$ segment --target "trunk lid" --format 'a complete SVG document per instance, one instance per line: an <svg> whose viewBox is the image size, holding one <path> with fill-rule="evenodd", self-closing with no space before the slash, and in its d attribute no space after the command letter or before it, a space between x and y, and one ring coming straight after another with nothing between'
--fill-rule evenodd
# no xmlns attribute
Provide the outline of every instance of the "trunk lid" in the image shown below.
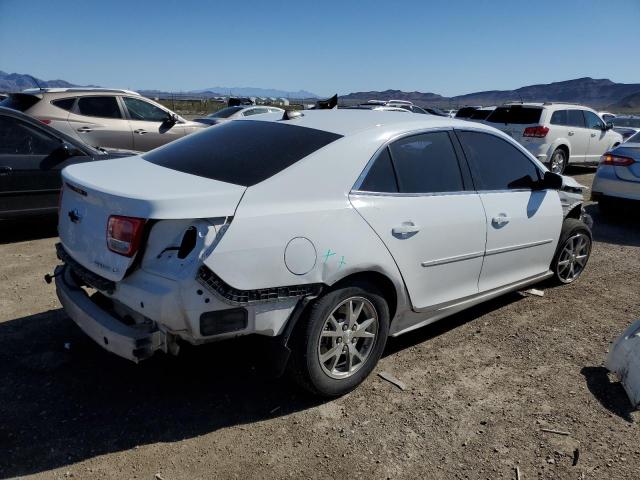
<svg viewBox="0 0 640 480"><path fill-rule="evenodd" d="M60 207L58 229L61 242L68 254L81 265L104 278L115 281L121 280L135 259L135 255L131 258L115 253L108 249L106 241L106 232L109 215L118 215L157 220L167 219L206 218L232 216L247 187L205 178L177 171L153 164L139 157L126 158L73 165L64 169L62 173L64 187Z"/></svg>

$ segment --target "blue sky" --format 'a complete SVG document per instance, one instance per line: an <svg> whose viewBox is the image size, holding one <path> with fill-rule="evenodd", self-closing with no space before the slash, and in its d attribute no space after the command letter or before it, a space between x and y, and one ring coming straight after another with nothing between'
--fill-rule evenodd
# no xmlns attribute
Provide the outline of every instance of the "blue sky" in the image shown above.
<svg viewBox="0 0 640 480"><path fill-rule="evenodd" d="M640 67L635 50L640 43L640 0L532 0L365 1L224 1L63 1L0 0L0 70L31 74L44 79L61 78L75 83L139 89L150 88L177 91L217 86L247 86L293 90L304 89L323 95L355 91L392 89L429 91L449 96L490 89L504 89L587 76L628 83L640 82Z"/></svg>

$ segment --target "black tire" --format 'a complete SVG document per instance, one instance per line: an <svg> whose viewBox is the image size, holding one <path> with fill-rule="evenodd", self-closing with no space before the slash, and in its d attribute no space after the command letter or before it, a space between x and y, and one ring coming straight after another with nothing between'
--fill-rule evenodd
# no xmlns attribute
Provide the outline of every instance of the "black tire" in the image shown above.
<svg viewBox="0 0 640 480"><path fill-rule="evenodd" d="M547 165L548 169L554 173L563 174L568 164L568 156L566 151L562 148L557 148L553 153ZM554 171L552 166L556 157L557 161L560 165L559 170Z"/></svg>
<svg viewBox="0 0 640 480"><path fill-rule="evenodd" d="M288 366L288 371L293 380L306 390L314 395L325 397L335 397L343 395L357 387L373 370L380 358L384 350L388 334L390 321L388 304L381 293L374 285L364 282L330 291L311 304L297 325L291 342L292 356ZM378 319L378 329L369 353L366 359L352 375L345 378L332 378L324 371L319 358L319 341L327 319L335 308L352 297L361 297L369 301L377 313Z"/></svg>
<svg viewBox="0 0 640 480"><path fill-rule="evenodd" d="M557 249L551 264L551 269L554 274L553 281L557 284L567 284L572 283L579 278L586 267L592 250L592 233L588 226L580 220L572 218L566 218L563 223ZM569 240L579 234L583 235L586 239L587 243L586 258L575 278L567 279L566 272L564 266L559 263L564 260L563 253L569 242Z"/></svg>

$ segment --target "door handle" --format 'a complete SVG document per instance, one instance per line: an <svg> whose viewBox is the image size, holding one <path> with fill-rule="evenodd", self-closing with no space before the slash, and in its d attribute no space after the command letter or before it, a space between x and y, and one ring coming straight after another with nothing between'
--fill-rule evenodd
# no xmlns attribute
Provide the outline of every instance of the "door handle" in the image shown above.
<svg viewBox="0 0 640 480"><path fill-rule="evenodd" d="M11 167L7 166L0 166L0 176L6 176L11 174L13 169Z"/></svg>
<svg viewBox="0 0 640 480"><path fill-rule="evenodd" d="M591 133L591 137L596 137L596 133Z"/></svg>
<svg viewBox="0 0 640 480"><path fill-rule="evenodd" d="M398 236L403 236L419 232L420 228L412 222L404 222L400 225L392 228L392 234Z"/></svg>
<svg viewBox="0 0 640 480"><path fill-rule="evenodd" d="M568 136L572 136L576 133L573 131L569 131L568 134Z"/></svg>
<svg viewBox="0 0 640 480"><path fill-rule="evenodd" d="M499 214L499 215L492 218L492 223L495 227L499 228L509 223L510 219L506 214Z"/></svg>
<svg viewBox="0 0 640 480"><path fill-rule="evenodd" d="M93 129L89 127L85 126L86 127L81 127L77 129L78 132L83 133L87 133L93 131Z"/></svg>
<svg viewBox="0 0 640 480"><path fill-rule="evenodd" d="M134 133L141 135L143 135L149 132L145 131L147 130L141 129L137 129L133 131L135 132Z"/></svg>

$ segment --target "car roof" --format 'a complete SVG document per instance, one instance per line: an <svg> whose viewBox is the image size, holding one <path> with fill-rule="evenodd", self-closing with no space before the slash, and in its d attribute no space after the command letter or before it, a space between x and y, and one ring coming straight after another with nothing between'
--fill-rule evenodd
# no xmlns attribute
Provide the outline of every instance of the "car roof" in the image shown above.
<svg viewBox="0 0 640 480"><path fill-rule="evenodd" d="M451 118L432 115L398 115L396 111L360 109L334 109L330 110L302 110L302 116L287 120L282 120L281 114L266 114L254 120L259 121L281 121L293 125L327 131L344 136L352 135L366 130L377 129L382 134L399 130L409 131L413 130L435 128L469 127L497 131L491 127L476 123Z"/></svg>
<svg viewBox="0 0 640 480"><path fill-rule="evenodd" d="M54 93L122 93L132 95L140 95L139 93L131 90L110 88L90 87L71 87L69 88L31 88L23 90L21 93L37 94Z"/></svg>

